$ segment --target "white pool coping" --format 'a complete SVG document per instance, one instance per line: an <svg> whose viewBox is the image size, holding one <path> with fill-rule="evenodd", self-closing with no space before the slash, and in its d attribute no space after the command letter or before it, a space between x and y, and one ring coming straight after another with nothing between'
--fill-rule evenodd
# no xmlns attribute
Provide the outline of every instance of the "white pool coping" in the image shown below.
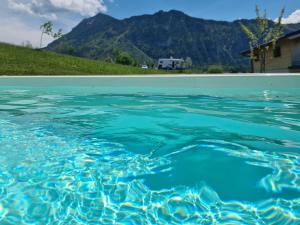
<svg viewBox="0 0 300 225"><path fill-rule="evenodd" d="M123 75L112 75L108 74L104 75L56 75L0 75L0 79L3 78L9 78L38 77L85 77L83 78L92 77L126 77L130 78L131 77L249 77L254 77L252 76L259 77L264 77L275 76L273 77L282 76L292 76L292 77L296 76L300 76L300 73L266 73L262 74L258 73L225 73L221 74L143 74Z"/></svg>

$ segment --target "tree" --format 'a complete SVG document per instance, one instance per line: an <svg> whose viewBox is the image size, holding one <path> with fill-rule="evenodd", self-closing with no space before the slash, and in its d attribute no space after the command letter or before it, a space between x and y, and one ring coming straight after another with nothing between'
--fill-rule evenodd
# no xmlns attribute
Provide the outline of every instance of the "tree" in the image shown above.
<svg viewBox="0 0 300 225"><path fill-rule="evenodd" d="M250 58L252 61L256 59L256 54L260 60L260 72L263 73L265 72L266 60L266 54L269 48L268 42L269 44L271 41L274 49L278 40L282 34L282 20L284 13L285 9L283 8L274 26L271 27L266 10L262 16L258 6L256 6L256 27L254 31L245 25L241 23L241 27L243 31L247 36L249 40L250 50Z"/></svg>
<svg viewBox="0 0 300 225"><path fill-rule="evenodd" d="M63 33L62 34L62 29L59 29L57 33L53 32L53 23L50 21L49 21L45 23L40 26L41 31L42 30L40 42L40 48L42 48L43 40L44 35L48 35L54 38L55 39L62 37Z"/></svg>
<svg viewBox="0 0 300 225"><path fill-rule="evenodd" d="M224 73L224 68L220 65L211 65L210 67L209 65L207 72L210 74L219 74Z"/></svg>
<svg viewBox="0 0 300 225"><path fill-rule="evenodd" d="M191 58L189 57L188 56L185 60L185 68L187 68L187 69L192 67L193 63Z"/></svg>
<svg viewBox="0 0 300 225"><path fill-rule="evenodd" d="M33 47L33 46L30 41L24 41L26 42L22 42L22 46L28 48L32 49Z"/></svg>
<svg viewBox="0 0 300 225"><path fill-rule="evenodd" d="M118 52L116 56L116 63L126 65L135 65L135 61L134 60L128 53L124 52Z"/></svg>

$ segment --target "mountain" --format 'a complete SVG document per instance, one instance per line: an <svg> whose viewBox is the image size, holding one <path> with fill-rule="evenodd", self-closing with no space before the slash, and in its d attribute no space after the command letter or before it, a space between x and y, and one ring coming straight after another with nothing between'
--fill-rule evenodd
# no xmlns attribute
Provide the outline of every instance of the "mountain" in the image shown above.
<svg viewBox="0 0 300 225"><path fill-rule="evenodd" d="M119 20L104 14L100 14L82 21L68 34L50 44L47 48L52 51L94 59L105 59L113 56L116 51L121 51L129 53L138 63L153 63L159 58L169 57L180 58L190 57L192 59L194 66L199 67L215 64L244 68L248 66L248 60L240 56L240 52L248 48L248 41L241 29L240 22L250 26L254 26L255 20L239 20L231 22L221 21L207 20L191 17L179 11L172 10L167 12L160 11L152 15L135 16L127 19ZM286 31L288 32L300 29L300 24L286 26Z"/></svg>

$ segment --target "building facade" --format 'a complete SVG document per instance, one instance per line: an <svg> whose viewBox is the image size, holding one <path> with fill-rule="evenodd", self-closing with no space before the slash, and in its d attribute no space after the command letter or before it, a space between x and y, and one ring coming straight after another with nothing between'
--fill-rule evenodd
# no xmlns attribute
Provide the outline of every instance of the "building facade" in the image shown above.
<svg viewBox="0 0 300 225"><path fill-rule="evenodd" d="M265 63L265 73L300 73L300 29L299 31L293 32L281 37L278 41L275 48L272 43L268 43L263 46L267 48ZM259 54L255 54L255 59L250 59L251 72L256 73L260 72L261 59L259 58ZM245 51L241 54L250 58L250 50Z"/></svg>

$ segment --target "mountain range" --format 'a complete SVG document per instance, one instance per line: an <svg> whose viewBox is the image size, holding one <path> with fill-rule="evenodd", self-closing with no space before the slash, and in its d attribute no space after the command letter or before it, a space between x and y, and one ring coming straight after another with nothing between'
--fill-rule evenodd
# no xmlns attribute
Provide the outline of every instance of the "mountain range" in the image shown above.
<svg viewBox="0 0 300 225"><path fill-rule="evenodd" d="M82 21L67 34L48 45L47 49L60 53L67 54L94 59L104 59L113 58L116 51L126 52L140 64L145 63L150 64L154 63L160 58L172 57L177 58L191 58L195 67L203 67L216 64L244 69L248 67L248 60L240 55L241 51L247 49L249 46L247 38L241 29L240 23L243 23L250 27L255 27L255 20L237 20L232 22L208 20L191 17L180 11L172 10L167 12L161 11L151 15L146 15L136 16L120 20L104 14L100 14ZM300 24L292 24L284 26L285 32L291 32L300 29Z"/></svg>

